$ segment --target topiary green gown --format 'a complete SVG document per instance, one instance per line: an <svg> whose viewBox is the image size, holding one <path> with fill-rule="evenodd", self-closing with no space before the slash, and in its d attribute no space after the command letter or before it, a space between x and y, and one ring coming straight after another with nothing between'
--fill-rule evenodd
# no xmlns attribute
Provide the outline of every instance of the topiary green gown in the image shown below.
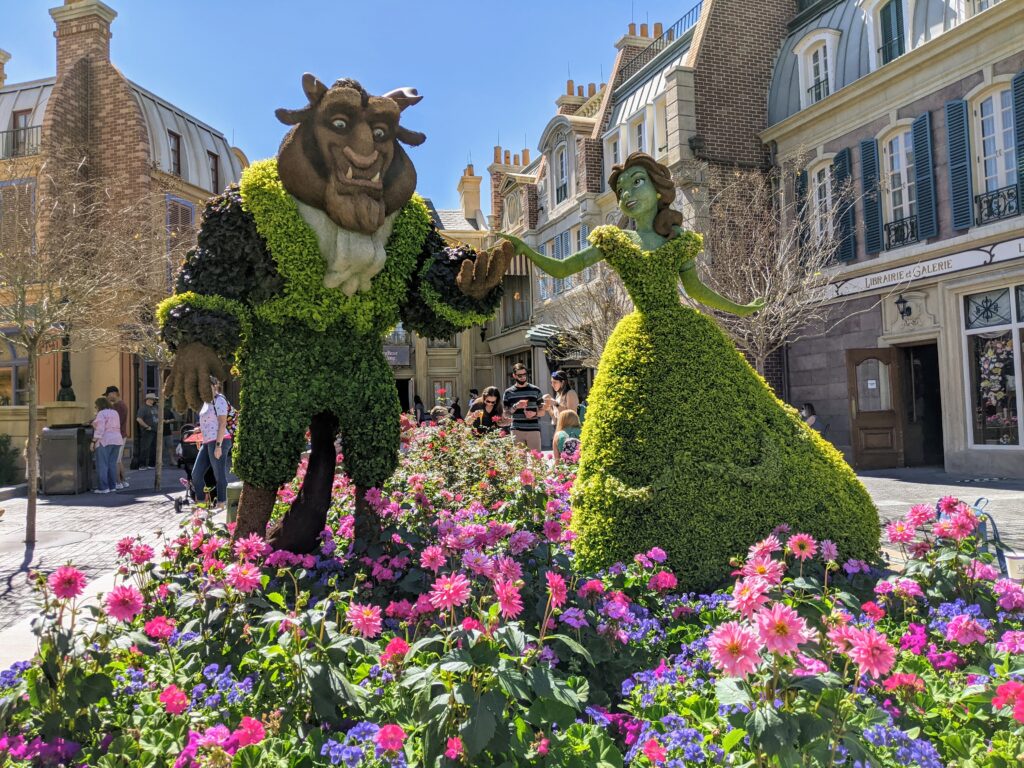
<svg viewBox="0 0 1024 768"><path fill-rule="evenodd" d="M652 252L642 250L634 234L606 225L594 230L590 239L622 279L637 309L619 322L605 348L590 395L573 503L577 554L584 568L601 568L657 546L665 550L684 587L696 589L711 587L726 578L732 569L729 560L782 524L838 544L840 557L868 558L879 550L879 518L870 498L838 451L801 421L795 411L781 402L710 317L681 304L677 288L683 270L692 269L702 238L685 231Z"/></svg>

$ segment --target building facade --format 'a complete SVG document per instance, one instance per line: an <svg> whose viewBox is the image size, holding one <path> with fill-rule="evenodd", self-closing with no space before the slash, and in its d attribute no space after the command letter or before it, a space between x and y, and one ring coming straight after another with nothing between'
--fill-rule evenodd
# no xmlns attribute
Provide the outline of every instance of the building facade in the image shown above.
<svg viewBox="0 0 1024 768"><path fill-rule="evenodd" d="M26 83L7 83L5 68L12 55L0 50L0 158L9 172L0 181L0 233L3 229L3 194L34 187L39 170L53 147L73 146L84 151L97 175L128 179L118 190L127 203L158 191L163 197L168 249L192 241L203 201L238 179L247 160L239 149L232 147L221 132L125 77L110 59L111 26L118 13L99 0L68 0L49 12L55 24L56 68L55 76ZM156 365L113 346L70 355L70 371L77 402L56 402L61 376L60 355L47 355L39 361L38 398L42 423L73 423L91 419L93 400L110 385L119 386L132 414L146 391L156 390ZM0 338L0 431L13 435L16 446L28 434L24 363L15 347Z"/></svg>
<svg viewBox="0 0 1024 768"><path fill-rule="evenodd" d="M943 464L948 471L986 477L1024 477L1024 451L1019 424L1024 336L1024 225L1020 205L1024 158L1024 4L1013 0L824 0L802 3L778 52L768 98L768 129L761 134L781 165L801 157L785 193L802 200L814 237L815 211L847 184L857 196L852 208L820 226L838 227L843 242L832 299L841 324L825 337L795 343L788 352L792 399L813 403L829 437L858 469Z"/></svg>

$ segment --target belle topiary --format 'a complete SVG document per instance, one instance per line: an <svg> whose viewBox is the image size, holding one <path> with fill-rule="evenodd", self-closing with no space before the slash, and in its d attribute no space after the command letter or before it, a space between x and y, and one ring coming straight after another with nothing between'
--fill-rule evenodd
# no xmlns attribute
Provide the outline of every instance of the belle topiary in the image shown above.
<svg viewBox="0 0 1024 768"><path fill-rule="evenodd" d="M383 355L382 341L400 319L408 329L429 337L446 337L489 318L501 299L500 281L513 252L508 242L480 255L465 247L449 248L435 229L422 199L415 196L416 172L401 144L420 145L426 137L399 124L401 112L421 99L411 88L373 97L354 80L338 80L330 89L309 73L302 80L308 106L298 110L277 110L278 119L292 127L275 158L247 167L239 184L208 203L196 247L179 273L175 294L157 310L165 339L177 353L170 383L178 405L198 409L211 399L209 375L225 376L227 360L233 360L242 382L233 469L244 482L235 535L264 534L280 485L293 477L309 429L311 450L305 481L293 505L268 537L276 547L298 552L313 551L324 526L335 473L335 439L340 429L345 469L356 485L356 529L360 547L368 546L379 529L365 492L384 483L397 466L400 407L391 371Z"/></svg>
<svg viewBox="0 0 1024 768"><path fill-rule="evenodd" d="M544 257L512 237L517 250L554 277L565 278L603 259L620 275L637 309L620 322L605 347L589 402L574 497L573 523L578 535L576 549L582 570L604 567L656 545L664 548L686 587L698 589L712 586L730 574L730 559L783 523L837 543L843 556L865 558L878 552L879 516L868 495L840 454L784 405L709 317L680 303L676 288L680 281L691 297L707 306L736 313L756 312L762 302L738 306L699 283L694 261L702 246L701 236L678 227L682 217L669 207L676 193L667 168L640 152L614 168L610 182L624 214L637 222L635 233L604 225L591 232L590 247L561 261Z"/></svg>

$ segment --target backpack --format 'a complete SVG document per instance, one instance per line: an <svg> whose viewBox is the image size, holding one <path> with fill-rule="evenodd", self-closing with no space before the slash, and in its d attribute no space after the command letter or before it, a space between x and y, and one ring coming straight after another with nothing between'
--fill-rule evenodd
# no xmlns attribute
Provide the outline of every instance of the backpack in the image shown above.
<svg viewBox="0 0 1024 768"><path fill-rule="evenodd" d="M226 424L225 428L226 434L226 438L233 439L237 431L239 412L228 401L227 406Z"/></svg>
<svg viewBox="0 0 1024 768"><path fill-rule="evenodd" d="M565 455L574 455L578 453L581 445L579 437L567 437L564 442L563 446L560 450L560 454Z"/></svg>

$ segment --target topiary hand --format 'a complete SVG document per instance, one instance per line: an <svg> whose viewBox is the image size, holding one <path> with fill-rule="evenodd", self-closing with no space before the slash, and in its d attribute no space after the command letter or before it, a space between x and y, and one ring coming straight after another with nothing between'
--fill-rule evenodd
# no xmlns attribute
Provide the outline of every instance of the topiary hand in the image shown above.
<svg viewBox="0 0 1024 768"><path fill-rule="evenodd" d="M478 301L483 300L490 291L499 284L512 258L515 254L515 249L512 243L504 239L495 246L478 254L474 260L467 259L462 265L456 279L457 284L462 293Z"/></svg>
<svg viewBox="0 0 1024 768"><path fill-rule="evenodd" d="M210 380L211 374L221 380L227 377L228 368L213 349L199 342L193 342L180 347L177 351L169 379L170 388L174 398L175 409L183 412L187 407L197 411L201 409L203 404L214 400Z"/></svg>

